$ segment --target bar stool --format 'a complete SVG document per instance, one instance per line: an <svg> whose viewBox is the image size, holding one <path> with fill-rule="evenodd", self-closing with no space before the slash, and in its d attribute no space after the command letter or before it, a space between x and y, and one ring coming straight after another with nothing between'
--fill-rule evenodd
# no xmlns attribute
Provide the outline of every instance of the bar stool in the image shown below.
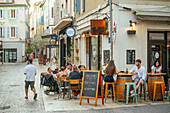
<svg viewBox="0 0 170 113"><path fill-rule="evenodd" d="M168 80L169 88L168 99L169 102L170 98L170 79Z"/></svg>
<svg viewBox="0 0 170 113"><path fill-rule="evenodd" d="M147 98L147 83L145 81L143 85L142 83L140 86L140 100L142 96L142 90L143 88L144 100L148 101ZM137 93L138 95L138 90Z"/></svg>
<svg viewBox="0 0 170 113"><path fill-rule="evenodd" d="M116 102L116 98L115 93L114 82L105 82L105 104L106 102L107 97L108 85L112 85L113 89L114 96L115 104ZM112 96L113 96L113 95L112 94Z"/></svg>
<svg viewBox="0 0 170 113"><path fill-rule="evenodd" d="M130 86L133 86L135 91L136 104L138 104L137 97L136 88L136 84L134 83L125 83L125 86L123 96L123 103L125 99L124 99L126 88L127 85L127 93L126 100L126 104L128 104L129 92Z"/></svg>
<svg viewBox="0 0 170 113"><path fill-rule="evenodd" d="M163 84L163 82L154 82L154 87L153 100L153 104L155 99L156 89L157 85L161 85L162 91L162 95L163 101L165 104L164 97Z"/></svg>

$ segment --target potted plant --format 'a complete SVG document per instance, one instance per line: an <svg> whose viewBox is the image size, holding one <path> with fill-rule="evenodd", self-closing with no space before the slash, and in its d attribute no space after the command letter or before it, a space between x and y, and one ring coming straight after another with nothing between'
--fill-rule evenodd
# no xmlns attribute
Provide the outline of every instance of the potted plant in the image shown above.
<svg viewBox="0 0 170 113"><path fill-rule="evenodd" d="M75 58L78 62L79 60L79 56L75 56Z"/></svg>
<svg viewBox="0 0 170 113"><path fill-rule="evenodd" d="M45 55L43 55L43 49L49 44L49 40L47 39L43 39L40 37L37 38L33 40L32 41L31 43L32 47L36 50L34 51L38 51L38 60L39 64L43 64L43 60L45 59Z"/></svg>
<svg viewBox="0 0 170 113"><path fill-rule="evenodd" d="M79 48L78 50L77 45L75 45L75 50L78 55L79 52Z"/></svg>

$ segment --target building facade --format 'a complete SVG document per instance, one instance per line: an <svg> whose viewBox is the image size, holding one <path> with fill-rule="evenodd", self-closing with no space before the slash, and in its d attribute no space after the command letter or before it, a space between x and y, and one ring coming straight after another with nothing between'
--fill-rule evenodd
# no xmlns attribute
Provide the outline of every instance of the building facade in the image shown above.
<svg viewBox="0 0 170 113"><path fill-rule="evenodd" d="M28 16L29 10L29 4L26 0L21 2L20 0L11 0L5 1L7 0L2 0L0 3L0 23L0 28L2 40L3 53L2 58L3 56L3 62L8 63L20 63L23 61L25 61L25 42L28 37L29 39L29 20Z"/></svg>

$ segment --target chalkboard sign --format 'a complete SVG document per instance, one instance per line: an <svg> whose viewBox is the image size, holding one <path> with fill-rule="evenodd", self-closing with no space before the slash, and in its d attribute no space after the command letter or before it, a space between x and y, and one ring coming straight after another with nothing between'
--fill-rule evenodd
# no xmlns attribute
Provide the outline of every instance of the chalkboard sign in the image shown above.
<svg viewBox="0 0 170 113"><path fill-rule="evenodd" d="M108 64L110 60L110 50L106 50L102 51L104 52L104 63Z"/></svg>
<svg viewBox="0 0 170 113"><path fill-rule="evenodd" d="M135 64L135 50L127 50L127 64Z"/></svg>
<svg viewBox="0 0 170 113"><path fill-rule="evenodd" d="M96 97L96 92L98 79L99 73L97 72L85 72L84 75L83 90L82 96L92 97Z"/></svg>
<svg viewBox="0 0 170 113"><path fill-rule="evenodd" d="M98 97L102 97L102 104L104 104L103 97L102 84L101 79L101 75L100 71L97 71L87 70L83 72L82 86L81 89L80 102L80 106L81 104L82 98L87 98L88 103L89 103L89 99L96 99L95 104L96 106L97 104L97 99Z"/></svg>

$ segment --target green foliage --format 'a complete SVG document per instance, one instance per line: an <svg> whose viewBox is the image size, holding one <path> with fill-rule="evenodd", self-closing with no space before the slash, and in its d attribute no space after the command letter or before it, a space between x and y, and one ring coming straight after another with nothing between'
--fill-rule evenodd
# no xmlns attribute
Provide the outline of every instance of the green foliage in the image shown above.
<svg viewBox="0 0 170 113"><path fill-rule="evenodd" d="M38 54L42 55L43 53L43 48L44 50L46 46L49 45L49 39L42 39L41 37L37 37L37 38L31 40L31 45L33 50L34 48L37 52L38 49Z"/></svg>
<svg viewBox="0 0 170 113"><path fill-rule="evenodd" d="M29 46L27 50L26 49L26 54L31 54L32 50L30 46Z"/></svg>

